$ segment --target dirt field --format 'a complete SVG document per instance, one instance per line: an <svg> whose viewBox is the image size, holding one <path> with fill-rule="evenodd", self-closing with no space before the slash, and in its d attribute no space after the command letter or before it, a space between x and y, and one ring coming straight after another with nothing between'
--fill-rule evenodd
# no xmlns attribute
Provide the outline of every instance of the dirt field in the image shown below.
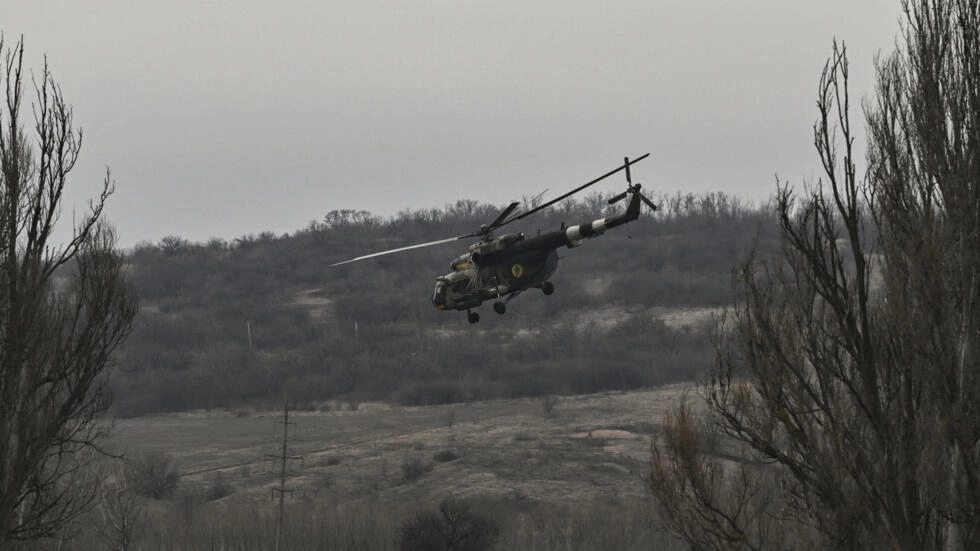
<svg viewBox="0 0 980 551"><path fill-rule="evenodd" d="M329 499L341 502L372 496L390 502L439 500L449 494L464 497L481 495L554 502L573 500L611 500L646 496L642 478L649 456L651 437L665 412L690 388L689 384L635 392L552 398L550 412L545 399L506 400L431 407L395 407L379 404L362 404L355 410L335 405L328 411L291 411L288 455L299 458L288 462L290 475L286 482L294 499ZM124 453L163 452L175 455L181 474L181 490L204 491L219 479L232 487L233 493L222 500L228 503L268 499L278 483L278 462L270 456L281 455L282 412L238 412L188 413L121 420L114 426L111 447ZM420 467L424 473L413 483L404 471L406 465Z"/></svg>

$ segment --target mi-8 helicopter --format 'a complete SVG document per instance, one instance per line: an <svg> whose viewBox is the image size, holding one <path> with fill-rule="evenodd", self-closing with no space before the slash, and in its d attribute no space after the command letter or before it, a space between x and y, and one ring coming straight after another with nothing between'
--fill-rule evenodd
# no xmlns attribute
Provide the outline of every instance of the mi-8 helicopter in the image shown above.
<svg viewBox="0 0 980 551"><path fill-rule="evenodd" d="M648 153L632 160L625 158L623 165L567 193L525 212L514 214L519 202L510 203L492 222L469 234L365 255L331 265L331 267L404 251L478 237L479 241L469 246L469 251L452 260L450 273L437 277L432 302L437 310L466 310L469 323L477 323L481 316L472 310L486 301L495 300L493 307L496 314L506 313L506 304L514 297L531 288L539 288L546 296L554 293L554 284L548 281L557 268L558 258L557 249L564 247L573 248L581 245L583 239L593 238L613 228L637 219L640 215L641 203L656 211L656 205L640 193L641 184L632 182L630 166L648 157ZM603 218L573 226L563 226L559 230L530 237L520 233L510 233L495 237L494 231L506 225L534 214L620 171L625 171L627 190L608 200L611 205L629 196L630 200L625 212L609 218Z"/></svg>

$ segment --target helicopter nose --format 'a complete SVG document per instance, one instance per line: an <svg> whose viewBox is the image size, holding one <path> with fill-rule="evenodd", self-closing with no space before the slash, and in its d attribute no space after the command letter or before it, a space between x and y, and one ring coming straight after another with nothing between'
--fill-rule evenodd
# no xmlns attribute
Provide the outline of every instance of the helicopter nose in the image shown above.
<svg viewBox="0 0 980 551"><path fill-rule="evenodd" d="M441 310L445 309L446 305L446 288L445 284L440 281L436 283L433 294L432 299L433 304L437 310Z"/></svg>

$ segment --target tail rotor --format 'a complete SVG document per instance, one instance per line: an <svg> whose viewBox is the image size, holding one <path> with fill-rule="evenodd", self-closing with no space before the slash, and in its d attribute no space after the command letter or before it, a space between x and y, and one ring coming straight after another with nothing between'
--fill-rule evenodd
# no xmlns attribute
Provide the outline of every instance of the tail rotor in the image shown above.
<svg viewBox="0 0 980 551"><path fill-rule="evenodd" d="M627 190L615 196L608 200L608 204L612 205L627 197L629 194L636 194L642 202L646 204L652 211L656 211L659 209L656 205L640 192L641 187L642 187L640 183L633 184L631 179L630 162L629 158L625 156L624 161L625 172L627 183Z"/></svg>

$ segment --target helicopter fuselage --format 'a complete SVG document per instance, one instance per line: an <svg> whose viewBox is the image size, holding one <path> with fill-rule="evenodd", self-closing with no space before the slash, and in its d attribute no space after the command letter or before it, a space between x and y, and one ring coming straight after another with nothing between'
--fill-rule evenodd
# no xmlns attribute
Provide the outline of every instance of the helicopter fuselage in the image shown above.
<svg viewBox="0 0 980 551"><path fill-rule="evenodd" d="M532 242L546 236L539 236L529 239L520 234L510 234L501 238L516 237L521 240L503 250L483 253L478 249L457 258L452 262L453 271L437 279L433 297L433 304L438 309L467 310L478 306L484 301L516 294L541 284L548 280L557 268L558 255L555 247L536 245ZM526 242L531 242L532 247L523 246Z"/></svg>
<svg viewBox="0 0 980 551"><path fill-rule="evenodd" d="M557 248L566 247L577 247L583 240L601 235L604 231L636 219L640 211L640 199L635 195L625 212L616 216L604 218L527 238L523 233L507 234L470 245L469 251L451 261L452 272L437 278L432 301L437 310L470 310L489 300L512 297L530 288L540 288L547 294L551 294L553 286L547 282L557 268L558 260Z"/></svg>

